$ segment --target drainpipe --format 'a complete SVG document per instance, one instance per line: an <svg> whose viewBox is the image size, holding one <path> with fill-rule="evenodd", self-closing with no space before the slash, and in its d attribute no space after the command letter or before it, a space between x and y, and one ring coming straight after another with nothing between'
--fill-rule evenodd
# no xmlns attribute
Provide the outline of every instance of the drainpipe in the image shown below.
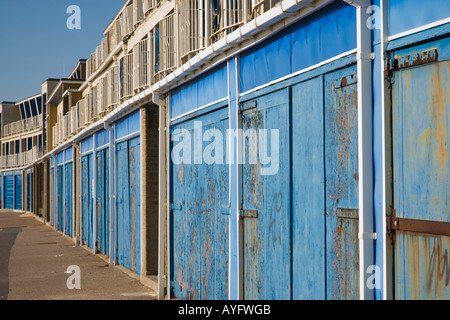
<svg viewBox="0 0 450 320"><path fill-rule="evenodd" d="M109 265L112 266L116 264L116 232L115 234L117 217L116 216L116 204L115 183L116 185L115 176L115 129L114 125L106 122L104 124L104 129L108 131L109 137L109 209L110 207L109 214Z"/></svg>
<svg viewBox="0 0 450 320"><path fill-rule="evenodd" d="M170 136L171 102L171 95L169 92L166 96L166 109L160 111L165 113L165 118L166 118L164 126L165 126L165 139L160 136L160 144L165 142L165 146L160 149L165 148L166 152L164 153L167 157L165 161L166 167L166 191L165 198L166 204L165 213L167 217L167 223L166 227L167 237L167 257L168 255L167 264L167 273L166 277L167 289L167 295L168 299L172 299L171 286L171 276L170 270L171 266L170 261L170 256L171 248L172 244L170 240L171 230L170 228L171 220L170 201L171 203L170 184L171 177L170 172L171 161L170 148ZM164 212L160 212L160 219L163 219ZM164 207L159 209L164 211ZM160 248L162 249L161 254L164 250L164 248ZM162 256L158 257L162 258Z"/></svg>
<svg viewBox="0 0 450 320"><path fill-rule="evenodd" d="M98 252L97 251L97 236L98 232L97 215L98 211L97 204L97 150L96 138L97 134L93 134L93 176L91 181L89 181L89 187L91 188L92 192L93 214L93 237L92 244L93 246L92 251L95 256Z"/></svg>
<svg viewBox="0 0 450 320"><path fill-rule="evenodd" d="M387 224L387 218L390 213L390 209L392 204L392 192L391 185L392 173L390 170L390 154L392 149L388 142L390 139L390 132L389 125L391 121L389 112L385 112L390 108L389 94L386 94L388 85L385 76L385 58L388 41L389 32L388 11L388 0L380 0L381 10L380 9L381 18L381 28L380 32L381 44L380 52L381 66L381 74L380 78L382 82L381 84L382 104L381 108L382 112L382 127L383 177L383 258L383 300L393 300L393 274L391 270L393 270L393 248L392 243L389 238Z"/></svg>
<svg viewBox="0 0 450 320"><path fill-rule="evenodd" d="M369 267L374 265L374 247L376 236L374 232L373 177L373 128L372 75L372 62L373 58L372 47L372 30L366 25L369 18L368 9L371 4L371 0L344 0L349 4L357 8L357 62L358 84L358 131L359 177L359 243L360 265L360 300L374 300L374 290L370 290L366 284L369 276L373 273L367 274Z"/></svg>

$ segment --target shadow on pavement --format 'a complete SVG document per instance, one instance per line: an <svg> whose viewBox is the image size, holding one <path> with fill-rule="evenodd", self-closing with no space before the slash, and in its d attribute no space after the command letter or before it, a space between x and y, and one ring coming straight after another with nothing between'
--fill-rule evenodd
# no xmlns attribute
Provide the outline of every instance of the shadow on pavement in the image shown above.
<svg viewBox="0 0 450 320"><path fill-rule="evenodd" d="M9 263L11 251L17 237L17 235L23 230L20 228L8 228L6 229L0 229L0 300L7 300L9 292Z"/></svg>

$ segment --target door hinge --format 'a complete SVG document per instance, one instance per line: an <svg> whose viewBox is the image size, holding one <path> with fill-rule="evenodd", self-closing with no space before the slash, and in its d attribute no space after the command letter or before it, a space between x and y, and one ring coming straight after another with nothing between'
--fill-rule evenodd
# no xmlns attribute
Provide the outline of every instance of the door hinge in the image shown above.
<svg viewBox="0 0 450 320"><path fill-rule="evenodd" d="M431 49L417 53L403 56L395 55L386 60L386 64L385 69L387 73L391 73L395 71L415 66L417 66L429 63L437 62L439 56L437 47L433 49Z"/></svg>
<svg viewBox="0 0 450 320"><path fill-rule="evenodd" d="M181 211L182 209L182 205L178 203L179 204L171 203L170 207L171 211Z"/></svg>
<svg viewBox="0 0 450 320"><path fill-rule="evenodd" d="M246 218L257 219L259 217L258 212L258 210L241 210L241 216L242 218Z"/></svg>
<svg viewBox="0 0 450 320"><path fill-rule="evenodd" d="M442 221L423 220L403 218L391 217L389 225L390 231L397 232L406 232L418 234L426 234L440 236L450 236L450 222Z"/></svg>
<svg viewBox="0 0 450 320"><path fill-rule="evenodd" d="M240 108L239 106L241 112L244 111L254 109L256 109L258 104L257 105L257 100L252 100L254 101L251 101L240 104Z"/></svg>

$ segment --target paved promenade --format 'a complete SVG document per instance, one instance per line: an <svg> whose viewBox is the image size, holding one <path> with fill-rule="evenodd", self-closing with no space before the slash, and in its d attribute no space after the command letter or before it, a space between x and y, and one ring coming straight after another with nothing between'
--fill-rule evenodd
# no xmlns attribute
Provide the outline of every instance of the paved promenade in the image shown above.
<svg viewBox="0 0 450 320"><path fill-rule="evenodd" d="M142 284L136 279L125 273L118 267L110 267L104 260L81 247L75 247L72 241L50 227L32 217L10 212L0 212L0 300L155 300L157 296L155 292ZM69 266L77 265L80 271L79 276L80 290L74 289L70 290L67 285L68 280L73 274L66 273ZM69 283L77 284L75 280Z"/></svg>

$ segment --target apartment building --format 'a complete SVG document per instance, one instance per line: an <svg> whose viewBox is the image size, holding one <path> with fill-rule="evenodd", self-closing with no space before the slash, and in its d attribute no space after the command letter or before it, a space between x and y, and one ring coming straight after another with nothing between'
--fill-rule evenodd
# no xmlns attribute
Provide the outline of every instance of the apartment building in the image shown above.
<svg viewBox="0 0 450 320"><path fill-rule="evenodd" d="M68 79L48 80L41 94L18 103L1 103L2 122L2 207L33 212L86 249L130 270L158 292L160 299L450 299L448 271L441 268L447 263L450 240L450 169L448 158L450 100L448 96L450 3L413 0L277 0L127 0L106 28L101 42L85 60L80 60ZM408 19L417 9L424 13L422 19ZM28 160L26 152L40 152Z"/></svg>

